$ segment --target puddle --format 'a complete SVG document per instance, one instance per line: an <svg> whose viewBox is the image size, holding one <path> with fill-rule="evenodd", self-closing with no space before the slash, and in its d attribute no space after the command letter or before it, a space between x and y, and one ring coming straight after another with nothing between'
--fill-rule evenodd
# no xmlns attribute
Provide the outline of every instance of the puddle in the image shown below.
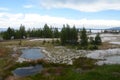
<svg viewBox="0 0 120 80"><path fill-rule="evenodd" d="M12 71L13 75L19 77L23 77L33 75L41 72L43 68L42 65L37 65L35 66L23 67L15 69L16 70Z"/></svg>

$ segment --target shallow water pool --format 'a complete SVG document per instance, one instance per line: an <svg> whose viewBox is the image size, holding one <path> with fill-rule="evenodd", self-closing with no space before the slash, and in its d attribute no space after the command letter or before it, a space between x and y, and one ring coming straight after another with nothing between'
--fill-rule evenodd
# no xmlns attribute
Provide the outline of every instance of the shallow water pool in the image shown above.
<svg viewBox="0 0 120 80"><path fill-rule="evenodd" d="M21 52L22 50L22 56L21 54L20 58L29 59L35 60L40 59L45 57L45 56L42 52L40 48L30 48L26 49L22 49Z"/></svg>
<svg viewBox="0 0 120 80"><path fill-rule="evenodd" d="M38 73L42 71L43 68L42 65L38 65L34 66L24 67L18 68L16 69L12 72L14 76L23 77L33 75Z"/></svg>

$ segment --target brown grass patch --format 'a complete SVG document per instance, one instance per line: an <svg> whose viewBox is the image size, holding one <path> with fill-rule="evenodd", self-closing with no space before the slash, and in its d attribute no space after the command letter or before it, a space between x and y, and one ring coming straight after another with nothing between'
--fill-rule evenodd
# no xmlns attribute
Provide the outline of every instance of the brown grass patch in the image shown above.
<svg viewBox="0 0 120 80"><path fill-rule="evenodd" d="M102 45L99 46L99 49L102 50L111 49L109 48L113 49L111 48L116 48L120 47L119 45L110 44L109 42L103 42Z"/></svg>
<svg viewBox="0 0 120 80"><path fill-rule="evenodd" d="M0 48L0 57L6 54L6 49L2 48Z"/></svg>

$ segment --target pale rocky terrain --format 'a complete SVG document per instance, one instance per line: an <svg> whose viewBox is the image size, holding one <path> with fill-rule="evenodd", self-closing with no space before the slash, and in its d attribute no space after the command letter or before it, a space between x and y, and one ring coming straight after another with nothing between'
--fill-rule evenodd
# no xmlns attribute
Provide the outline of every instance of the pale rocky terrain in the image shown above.
<svg viewBox="0 0 120 80"><path fill-rule="evenodd" d="M120 34L100 34L101 37L103 42L119 42L120 44ZM95 37L96 35L97 34L93 34L89 35L89 37Z"/></svg>
<svg viewBox="0 0 120 80"><path fill-rule="evenodd" d="M51 62L58 63L63 63L72 64L72 59L82 57L86 57L84 56L92 51L80 50L68 49L64 47L60 46L58 47L56 47L47 51L45 50L42 51L49 56L46 57L46 61L47 60Z"/></svg>
<svg viewBox="0 0 120 80"><path fill-rule="evenodd" d="M69 49L65 47L61 46L55 46L57 47L45 48L47 47L41 48L43 53L47 56L44 59L54 63L63 63L72 64L72 60L75 58L84 57L89 57L95 59L102 59L96 63L99 65L106 64L120 64L120 50L119 46L118 48L112 48L112 49L110 48L106 50L96 50L92 51L88 50L83 50ZM101 36L103 42L107 42L111 44L118 45L120 45L120 34L103 34L99 35ZM36 40L40 41L45 39L33 39L29 41L38 41ZM91 34L93 35L89 35L89 37L95 37L96 34ZM19 61L23 60L24 62L24 59L19 59ZM48 39L46 40L50 40L52 39Z"/></svg>

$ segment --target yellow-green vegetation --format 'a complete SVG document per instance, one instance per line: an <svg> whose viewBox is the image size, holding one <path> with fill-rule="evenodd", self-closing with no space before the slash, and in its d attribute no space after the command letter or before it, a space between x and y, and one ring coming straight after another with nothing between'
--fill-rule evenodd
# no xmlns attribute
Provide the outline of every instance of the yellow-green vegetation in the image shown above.
<svg viewBox="0 0 120 80"><path fill-rule="evenodd" d="M14 46L12 45L18 46L19 40L12 40L10 41L9 39L8 41L0 42L0 46L3 47L10 46Z"/></svg>
<svg viewBox="0 0 120 80"><path fill-rule="evenodd" d="M22 39L21 41L21 45L19 45L20 41L21 40L9 40L2 42L0 42L0 46L12 46L10 47L15 46L28 47L40 47L38 46L43 47L48 47L55 46L53 45L51 39L50 41L46 41L43 45L43 41L31 41ZM57 44L57 43L56 42L56 44Z"/></svg>
<svg viewBox="0 0 120 80"><path fill-rule="evenodd" d="M75 66L75 68L80 68L84 70L85 70L89 69L87 70L92 69L98 66L94 64L98 61L97 60L85 57L79 57L78 59L74 59L73 62L73 66Z"/></svg>
<svg viewBox="0 0 120 80"><path fill-rule="evenodd" d="M5 77L9 74L12 74L7 70L14 64L14 60L11 56L12 50L11 49L4 46L0 46L0 77Z"/></svg>
<svg viewBox="0 0 120 80"><path fill-rule="evenodd" d="M81 71L81 73L78 73L73 70L74 69L68 68L63 71L63 75L53 75L49 76L39 75L31 76L29 79L31 78L31 80L39 80L37 79L42 80L120 80L120 70L119 69L120 65L105 65L107 66L102 66L90 71L86 71L85 73L85 71Z"/></svg>

